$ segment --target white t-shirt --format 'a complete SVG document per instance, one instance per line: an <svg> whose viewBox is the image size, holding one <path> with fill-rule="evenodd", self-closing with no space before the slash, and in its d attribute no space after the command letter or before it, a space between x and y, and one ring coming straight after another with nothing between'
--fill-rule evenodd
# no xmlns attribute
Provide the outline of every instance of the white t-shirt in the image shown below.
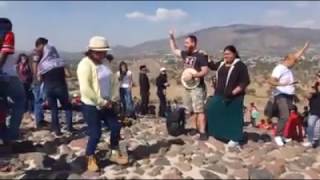
<svg viewBox="0 0 320 180"><path fill-rule="evenodd" d="M98 80L100 87L100 93L102 98L107 99L107 100L111 98L112 84L111 86L112 80L112 72L110 68L105 65L101 64L103 65L97 65L96 69L97 71Z"/></svg>
<svg viewBox="0 0 320 180"><path fill-rule="evenodd" d="M16 68L16 63L18 56L19 55L13 54L8 56L6 61L2 69L4 73L6 73L10 76L18 76Z"/></svg>
<svg viewBox="0 0 320 180"><path fill-rule="evenodd" d="M131 87L131 83L132 79L131 81L132 72L128 70L126 75L123 77L122 81L120 81L120 87L123 88L127 88ZM118 70L117 75L118 79L120 77L120 73Z"/></svg>
<svg viewBox="0 0 320 180"><path fill-rule="evenodd" d="M274 68L272 73L272 77L279 79L279 82L282 83L292 83L295 81L294 78L292 71L287 67L282 64L279 64ZM273 91L273 95L285 94L290 95L294 95L295 93L295 86L293 85L289 85L285 86L277 86Z"/></svg>

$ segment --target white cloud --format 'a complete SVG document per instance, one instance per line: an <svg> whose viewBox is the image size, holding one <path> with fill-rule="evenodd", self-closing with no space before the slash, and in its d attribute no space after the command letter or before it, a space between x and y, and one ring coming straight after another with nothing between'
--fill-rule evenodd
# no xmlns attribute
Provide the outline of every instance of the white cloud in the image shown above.
<svg viewBox="0 0 320 180"><path fill-rule="evenodd" d="M318 26L317 25L317 24L316 20L310 19L306 19L308 20L304 20L299 22L294 25L296 27L310 28Z"/></svg>
<svg viewBox="0 0 320 180"><path fill-rule="evenodd" d="M136 11L134 12L133 12L126 14L126 17L130 19L139 18L144 18L145 16L146 15L140 12Z"/></svg>
<svg viewBox="0 0 320 180"><path fill-rule="evenodd" d="M266 11L265 16L267 18L277 18L286 16L288 13L286 10L276 9L270 9Z"/></svg>
<svg viewBox="0 0 320 180"><path fill-rule="evenodd" d="M4 1L0 1L0 8L3 8L8 6L8 3Z"/></svg>
<svg viewBox="0 0 320 180"><path fill-rule="evenodd" d="M298 1L294 3L294 6L300 8L304 8L309 7L311 3L307 1Z"/></svg>
<svg viewBox="0 0 320 180"><path fill-rule="evenodd" d="M174 9L158 8L155 13L154 15L149 15L142 12L136 11L129 13L126 14L126 17L130 19L143 19L154 22L164 21L171 20L179 20L184 18L188 16L188 14L184 11L180 9Z"/></svg>
<svg viewBox="0 0 320 180"><path fill-rule="evenodd" d="M288 15L288 11L279 9L269 9L265 11L262 17L262 18L259 23L265 25L287 25L283 23L286 22L286 19Z"/></svg>
<svg viewBox="0 0 320 180"><path fill-rule="evenodd" d="M320 20L317 15L319 13L314 13L318 10L315 11L312 7L309 11L308 9L308 16L306 16L305 11L306 13L306 9L295 9L291 8L293 9L285 9L287 10L279 9L270 9L265 11L261 19L260 18L260 23L266 25L276 25L293 27L308 28L319 28ZM315 6L316 4L312 5Z"/></svg>

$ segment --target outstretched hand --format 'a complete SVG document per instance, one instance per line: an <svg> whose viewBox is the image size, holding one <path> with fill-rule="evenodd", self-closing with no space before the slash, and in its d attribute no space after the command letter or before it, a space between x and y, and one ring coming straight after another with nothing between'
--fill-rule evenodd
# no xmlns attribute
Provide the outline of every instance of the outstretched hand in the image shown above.
<svg viewBox="0 0 320 180"><path fill-rule="evenodd" d="M304 49L308 49L310 45L310 41L307 41L304 46Z"/></svg>
<svg viewBox="0 0 320 180"><path fill-rule="evenodd" d="M294 54L295 58L298 59L302 57L305 52L309 47L310 45L310 41L307 41L304 46L304 47L299 50L297 50Z"/></svg>
<svg viewBox="0 0 320 180"><path fill-rule="evenodd" d="M169 31L169 35L172 37L176 36L175 35L175 30L171 29Z"/></svg>

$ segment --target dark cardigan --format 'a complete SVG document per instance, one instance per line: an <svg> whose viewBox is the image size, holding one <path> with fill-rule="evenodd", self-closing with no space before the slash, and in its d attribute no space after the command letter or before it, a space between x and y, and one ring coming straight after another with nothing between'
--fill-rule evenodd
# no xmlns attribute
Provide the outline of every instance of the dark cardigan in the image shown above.
<svg viewBox="0 0 320 180"><path fill-rule="evenodd" d="M230 70L230 68L228 68L224 65L219 69L218 73L218 77L215 89L216 89L215 94L230 98L234 98L240 96L244 96L246 87L250 84L250 79L247 67L241 60L234 65L234 68L230 76L229 81L227 86L225 86L227 78L227 74L229 73L225 72ZM212 70L217 71L222 61L215 63L212 61L210 62L209 63L209 68ZM243 90L243 91L235 96L232 95L232 91L238 86L240 86Z"/></svg>

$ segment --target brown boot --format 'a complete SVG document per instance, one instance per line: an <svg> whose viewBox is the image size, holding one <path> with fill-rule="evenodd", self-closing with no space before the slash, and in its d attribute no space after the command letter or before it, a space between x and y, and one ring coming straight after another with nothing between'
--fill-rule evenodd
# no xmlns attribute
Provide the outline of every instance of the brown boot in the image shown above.
<svg viewBox="0 0 320 180"><path fill-rule="evenodd" d="M88 171L95 172L99 170L99 168L97 164L96 158L92 155L87 157L88 158L88 162L87 169Z"/></svg>
<svg viewBox="0 0 320 180"><path fill-rule="evenodd" d="M111 155L109 160L112 162L116 163L120 165L124 165L128 164L128 157L126 156L121 155L119 151L117 150L112 150Z"/></svg>

